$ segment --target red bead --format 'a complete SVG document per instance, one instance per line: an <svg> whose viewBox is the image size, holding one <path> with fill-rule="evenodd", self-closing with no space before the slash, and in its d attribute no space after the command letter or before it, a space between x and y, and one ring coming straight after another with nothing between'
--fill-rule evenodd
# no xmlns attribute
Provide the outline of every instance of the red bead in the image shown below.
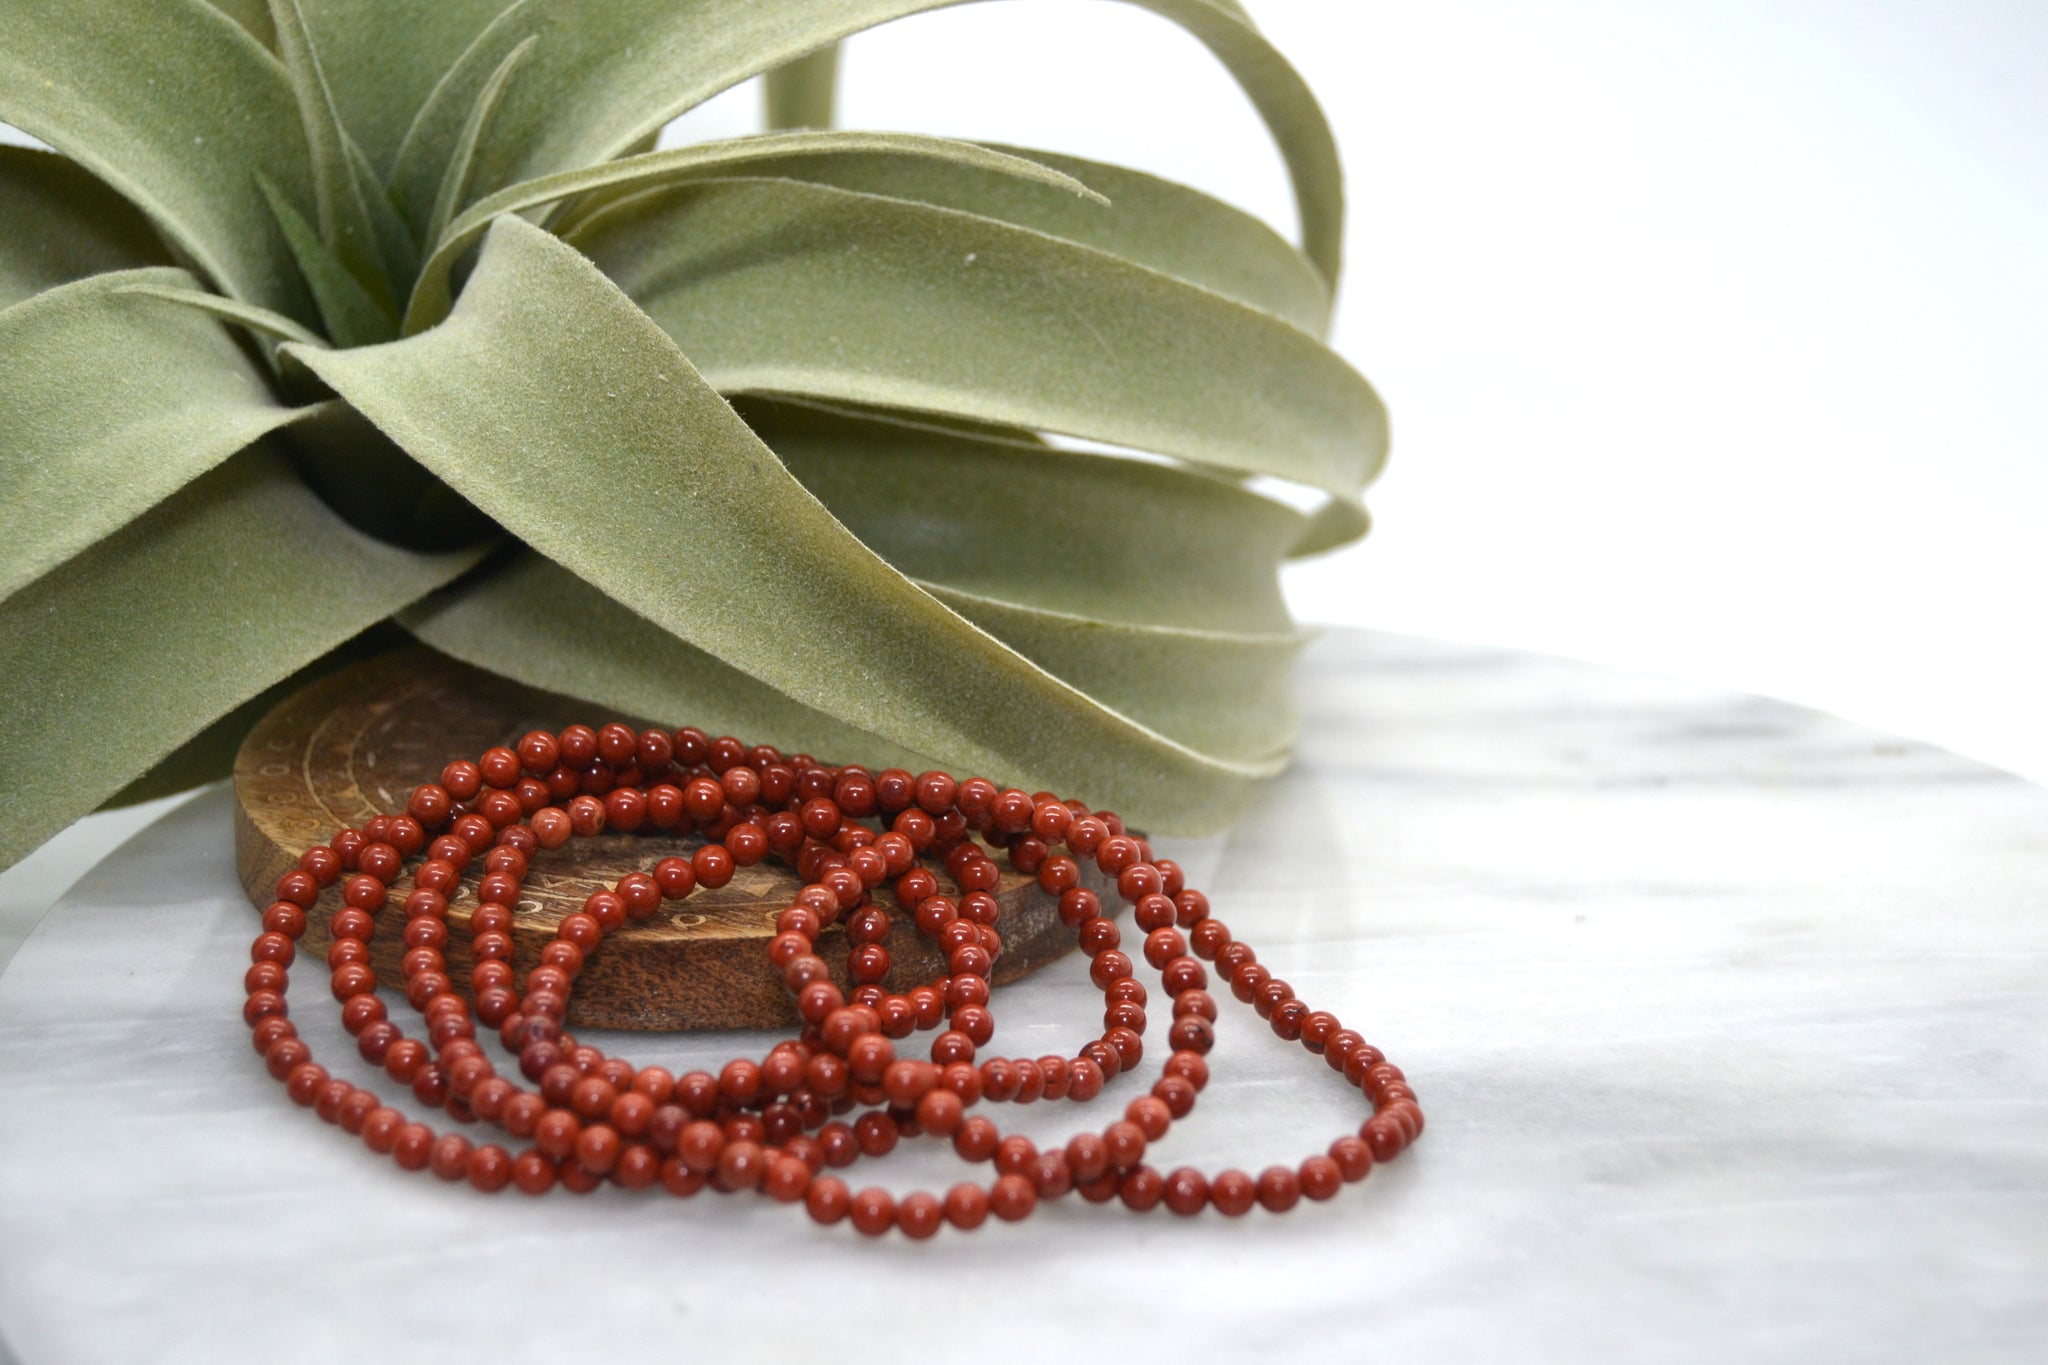
<svg viewBox="0 0 2048 1365"><path fill-rule="evenodd" d="M1152 1167L1140 1167L1123 1175L1118 1185L1118 1193L1127 1207L1137 1212L1145 1212L1159 1205L1165 1193L1165 1179Z"/></svg>
<svg viewBox="0 0 2048 1365"><path fill-rule="evenodd" d="M822 1224L832 1224L845 1219L851 1211L852 1199L844 1182L835 1177L823 1176L814 1180L805 1194L806 1208L812 1218Z"/></svg>
<svg viewBox="0 0 2048 1365"><path fill-rule="evenodd" d="M1318 1155L1306 1159L1299 1168L1299 1180L1302 1193L1311 1199L1320 1201L1332 1198L1342 1185L1342 1171L1331 1157Z"/></svg>
<svg viewBox="0 0 2048 1365"><path fill-rule="evenodd" d="M1374 1156L1366 1142L1360 1137L1348 1134L1333 1141L1328 1154L1337 1164L1343 1180L1350 1184L1366 1177L1374 1164Z"/></svg>
<svg viewBox="0 0 2048 1365"><path fill-rule="evenodd" d="M467 1180L473 1149L471 1142L460 1134L446 1133L435 1139L429 1151L428 1164L434 1175L446 1182Z"/></svg>
<svg viewBox="0 0 2048 1365"><path fill-rule="evenodd" d="M897 1206L896 1215L898 1225L906 1235L914 1240L928 1239L936 1233L945 1219L944 1207L938 1197L926 1192L917 1192L905 1197Z"/></svg>
<svg viewBox="0 0 2048 1365"><path fill-rule="evenodd" d="M1361 1127L1359 1134L1376 1162L1390 1161L1400 1154L1404 1147L1403 1136L1396 1125L1382 1116L1376 1116Z"/></svg>
<svg viewBox="0 0 2048 1365"><path fill-rule="evenodd" d="M1001 1140L995 1125L986 1118L975 1116L965 1120L954 1135L954 1149L964 1159L970 1161L984 1161L993 1157Z"/></svg>
<svg viewBox="0 0 2048 1365"><path fill-rule="evenodd" d="M538 1151L526 1151L513 1160L512 1179L521 1192L530 1196L538 1196L553 1188L557 1179L557 1167Z"/></svg>
<svg viewBox="0 0 2048 1365"><path fill-rule="evenodd" d="M405 1123L398 1129L393 1138L390 1154L401 1168L411 1171L425 1169L430 1161L434 1136L431 1129L420 1123Z"/></svg>
<svg viewBox="0 0 2048 1365"><path fill-rule="evenodd" d="M946 1194L943 1205L946 1222L963 1231L976 1229L984 1222L990 1210L989 1193L979 1185L964 1181L952 1187Z"/></svg>
<svg viewBox="0 0 2048 1365"><path fill-rule="evenodd" d="M1210 1192L1209 1182L1201 1172L1190 1167L1181 1167L1169 1172L1164 1178L1163 1202L1173 1213L1189 1218L1200 1212L1208 1203Z"/></svg>
<svg viewBox="0 0 2048 1365"><path fill-rule="evenodd" d="M1256 1183L1256 1197L1261 1206L1270 1212L1279 1213L1292 1209L1299 1200L1301 1191L1299 1181L1294 1170L1288 1167L1275 1165L1262 1172Z"/></svg>
<svg viewBox="0 0 2048 1365"><path fill-rule="evenodd" d="M856 1229L866 1236L881 1236L893 1225L895 1216L895 1202L891 1193L876 1187L870 1187L860 1191L852 1197L850 1208L851 1219Z"/></svg>
<svg viewBox="0 0 2048 1365"><path fill-rule="evenodd" d="M1032 1180L1018 1174L1008 1174L999 1177L990 1189L990 1211L1004 1221L1020 1221L1032 1212L1038 1201L1037 1189Z"/></svg>
<svg viewBox="0 0 2048 1365"><path fill-rule="evenodd" d="M1147 1146L1147 1140L1143 1131L1135 1123L1125 1120L1111 1124L1103 1133L1103 1141L1107 1151L1110 1168L1121 1171L1131 1169L1141 1161Z"/></svg>
<svg viewBox="0 0 2048 1365"><path fill-rule="evenodd" d="M262 921L264 931L280 933L294 940L298 939L304 932L307 922L304 910L291 902L277 901L265 910Z"/></svg>

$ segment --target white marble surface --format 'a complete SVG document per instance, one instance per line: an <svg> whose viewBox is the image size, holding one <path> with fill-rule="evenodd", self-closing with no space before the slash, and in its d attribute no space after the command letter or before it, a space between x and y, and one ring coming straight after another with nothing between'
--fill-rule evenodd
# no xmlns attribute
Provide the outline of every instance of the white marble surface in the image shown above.
<svg viewBox="0 0 2048 1365"><path fill-rule="evenodd" d="M0 983L0 1329L23 1361L775 1359L843 1351L895 1353L947 1332L958 1358L1052 1360L1135 1346L1138 1359L2039 1361L2048 1341L2048 792L1944 754L1782 705L1518 654L1342 632L1312 649L1301 680L1309 717L1301 762L1226 839L1180 849L1225 918L1311 1000L1359 1027L1407 1068L1431 1116L1422 1144L1328 1204L1234 1222L1105 1211L1069 1200L1021 1226L877 1245L761 1201L480 1196L399 1170L286 1102L249 1050L236 1008L253 915L232 878L225 793L180 807L85 877L20 946ZM1225 1015L1211 1092L1157 1154L1166 1163L1261 1165L1303 1155L1358 1119L1356 1093L1241 1011ZM1072 960L1004 992L1000 1042L1035 1052L1079 1042L1090 989ZM709 1062L756 1040L630 1040L636 1059ZM872 1169L889 1184L952 1178L958 1167L935 1151ZM1100 1116L1101 1106L1026 1110L1021 1129L1048 1138ZM301 1009L323 1058L345 1057L328 1009Z"/></svg>

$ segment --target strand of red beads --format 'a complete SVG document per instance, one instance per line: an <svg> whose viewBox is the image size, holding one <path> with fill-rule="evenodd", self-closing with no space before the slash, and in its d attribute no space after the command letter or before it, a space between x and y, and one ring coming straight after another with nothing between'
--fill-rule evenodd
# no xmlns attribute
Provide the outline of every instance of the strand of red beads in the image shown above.
<svg viewBox="0 0 2048 1365"><path fill-rule="evenodd" d="M1027 1216L1039 1201L1068 1194L1191 1215L1211 1206L1229 1216L1327 1198L1419 1137L1423 1115L1399 1068L1330 1013L1311 1010L1211 913L1206 898L1110 813L969 778L833 766L685 728L672 733L612 726L531 733L414 790L402 815L378 817L309 850L280 881L252 948L244 1011L256 1049L293 1099L409 1168L488 1191L662 1187L676 1195L754 1190L875 1236L897 1226L912 1237ZM768 960L795 996L805 1028L762 1058L677 1077L584 1047L562 1028L576 975L608 934L770 855L793 865L804 884L780 917ZM1216 1012L1204 959L1224 973L1234 996L1367 1093L1373 1116L1297 1166L1205 1174L1187 1166L1163 1173L1142 1160L1205 1087ZM987 978L1000 948L997 869L976 835L1055 895L1105 997L1104 1032L1073 1056L975 1059L995 1033ZM459 1122L494 1122L525 1151L432 1130L315 1062L288 1015L284 992L306 916L333 882L342 882L328 959L331 989L363 1057ZM968 1110L983 1101L1087 1100L1142 1057L1147 994L1097 893L1080 884L1084 861L1111 879L1145 935L1143 955L1173 1000L1168 1056L1150 1093L1129 1102L1121 1119L1045 1150ZM509 930L531 860L574 837L644 828L706 839L695 851L625 875L564 920L517 992ZM921 1134L950 1139L961 1158L994 1163L996 1179L896 1197L828 1174ZM367 946L408 859L424 852L404 901L404 991L427 1025L427 1042L404 1037L379 996ZM875 896L882 884L947 955L948 975L899 994L886 989L888 919ZM478 907L470 919L473 1009L445 972L446 908L479 858ZM816 936L845 921L851 998L830 980ZM476 1039L477 1022L495 1028L532 1090L500 1074ZM926 1061L897 1057L894 1041L943 1024ZM946 897L924 860L942 864L957 893Z"/></svg>

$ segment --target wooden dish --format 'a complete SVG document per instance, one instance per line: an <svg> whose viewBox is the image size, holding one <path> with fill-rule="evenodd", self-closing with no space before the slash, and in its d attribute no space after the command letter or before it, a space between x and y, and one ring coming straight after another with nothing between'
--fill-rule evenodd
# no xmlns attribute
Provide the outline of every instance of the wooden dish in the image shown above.
<svg viewBox="0 0 2048 1365"><path fill-rule="evenodd" d="M237 862L240 879L257 907L270 903L270 888L307 847L379 813L396 813L414 786L435 779L446 762L515 741L524 731L617 720L587 702L526 687L420 647L378 657L317 680L277 706L251 731L238 754L234 775ZM580 974L567 1019L572 1026L648 1030L771 1028L796 1024L793 1000L765 959L775 919L800 885L792 869L765 861L611 936ZM515 963L524 973L564 916L619 876L699 843L656 833L580 838L535 860L514 920ZM1015 979L1073 948L1073 936L1058 920L1055 901L1002 860L1002 951L991 978L997 985ZM902 990L945 973L937 948L885 897L892 912L890 985ZM476 903L471 882L449 907L449 974L463 990L469 980L468 918ZM330 947L331 892L310 920L299 955L318 963ZM399 981L400 938L394 928L372 940L372 964L386 983ZM819 950L845 988L846 939L836 926L820 937Z"/></svg>

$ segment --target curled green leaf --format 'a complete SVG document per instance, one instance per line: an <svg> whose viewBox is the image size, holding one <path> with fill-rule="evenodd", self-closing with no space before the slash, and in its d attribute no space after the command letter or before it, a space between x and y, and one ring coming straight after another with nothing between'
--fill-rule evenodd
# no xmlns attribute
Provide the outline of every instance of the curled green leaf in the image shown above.
<svg viewBox="0 0 2048 1365"><path fill-rule="evenodd" d="M876 152L859 156L811 157L798 153L749 168L749 174L787 178L960 210L1086 245L1208 289L1278 316L1319 338L1327 332L1331 302L1329 287L1301 252L1257 218L1198 191L1135 170L1040 149L990 144L991 149L1022 157L1073 177L1108 200L1109 210L1025 177L991 173L976 167ZM565 232L606 201L592 195L573 217L563 216L552 225Z"/></svg>
<svg viewBox="0 0 2048 1365"><path fill-rule="evenodd" d="M838 44L832 44L818 49L766 74L763 88L765 123L770 130L803 129L829 129L833 122L839 58Z"/></svg>
<svg viewBox="0 0 2048 1365"><path fill-rule="evenodd" d="M506 86L538 38L528 37L513 48L490 76L467 117L456 145L450 156L422 239L430 248L441 242L451 219L464 200L476 144L496 108Z"/></svg>
<svg viewBox="0 0 2048 1365"><path fill-rule="evenodd" d="M1252 634L1204 631L1083 618L961 592L941 584L921 581L920 586L960 615L1055 676L1114 711L1194 751L1232 761L1281 763L1299 735L1300 719L1292 688L1292 665L1312 633Z"/></svg>
<svg viewBox="0 0 2048 1365"><path fill-rule="evenodd" d="M316 317L291 252L254 177L265 176L295 203L313 201L311 167L297 105L281 64L242 25L200 0L153 0L83 23L77 6L37 0L0 0L0 118L76 160L137 207L224 293L308 322ZM109 22L117 22L119 41L109 40Z"/></svg>
<svg viewBox="0 0 2048 1365"><path fill-rule="evenodd" d="M260 437L300 415L275 399L267 376L212 316L137 290L191 290L195 280L182 269L159 267L95 275L39 294L0 312L0 354L7 355L6 400L0 406L0 597L17 591L135 519Z"/></svg>
<svg viewBox="0 0 2048 1365"><path fill-rule="evenodd" d="M309 151L320 240L382 309L395 312L391 287L379 255L377 237L348 146L348 135L342 124L298 0L269 0L279 51L296 100ZM273 183L267 190L275 206L280 197Z"/></svg>
<svg viewBox="0 0 2048 1365"><path fill-rule="evenodd" d="M258 180L304 279L316 301L326 335L341 346L365 345L389 339L396 331L396 320L324 242L316 230L281 191L265 177Z"/></svg>
<svg viewBox="0 0 2048 1365"><path fill-rule="evenodd" d="M1315 338L1271 315L1103 252L976 215L805 183L733 179L669 188L616 204L579 225L567 237L662 325L719 391L818 398L1053 432L1174 457L1234 473L1277 477L1327 493L1362 532L1362 489L1385 459L1386 411L1368 383Z"/></svg>
<svg viewBox="0 0 2048 1365"><path fill-rule="evenodd" d="M645 619L544 557L527 551L486 575L454 585L402 613L401 622L427 644L451 656L534 687L587 699L629 715L658 717L776 745L784 750L921 771L943 766L938 759L888 741L804 705Z"/></svg>
<svg viewBox="0 0 2048 1365"><path fill-rule="evenodd" d="M796 132L732 139L649 153L524 182L487 197L462 211L439 237L415 287L404 330L409 335L445 317L450 298L449 277L458 258L478 241L493 220L502 214L523 212L598 191L644 191L707 176L745 171L764 163L771 166L795 152L819 160L877 154L916 157L1035 181L1099 203L1107 203L1078 181L1018 157L990 151L973 144L911 134Z"/></svg>
<svg viewBox="0 0 2048 1365"><path fill-rule="evenodd" d="M499 218L457 308L444 325L394 344L348 351L296 351L299 359L434 473L527 543L638 615L793 699L865 732L947 762L1131 807L1159 828L1216 828L1281 761L1240 762L1203 755L1154 733L1067 686L950 611L871 553L798 484L651 321L572 249L517 218Z"/></svg>
<svg viewBox="0 0 2048 1365"><path fill-rule="evenodd" d="M169 256L150 222L117 194L68 158L48 152L17 146L0 146L0 309L47 289L104 271L171 264Z"/></svg>
<svg viewBox="0 0 2048 1365"><path fill-rule="evenodd" d="M1278 582L1278 566L1304 529L1301 514L1230 481L1185 467L1058 450L1018 439L943 430L902 419L742 398L737 409L795 476L868 546L910 577L983 598L1096 621L1201 631L1288 635L1293 628Z"/></svg>
<svg viewBox="0 0 2048 1365"><path fill-rule="evenodd" d="M481 87L508 51L531 35L545 39L526 74L506 99L476 155L476 184L486 192L523 180L609 159L710 96L875 25L960 2L952 0L633 0L571 5L524 0L498 15L441 81L408 131L392 171L394 198L418 221L426 221L447 156ZM1213 0L1129 0L1182 26L1210 49L1238 81L1271 131L1293 177L1306 254L1327 281L1335 282L1341 269L1343 201L1340 169L1327 121L1300 77L1234 6Z"/></svg>
<svg viewBox="0 0 2048 1365"><path fill-rule="evenodd" d="M123 294L150 297L181 304L280 341L296 341L315 346L326 346L326 340L287 317L190 286L147 282L125 285L118 291Z"/></svg>
<svg viewBox="0 0 2048 1365"><path fill-rule="evenodd" d="M381 178L389 167L404 133L432 91L489 23L512 4L507 0L300 0L309 28L325 60L330 88L343 123ZM236 0L237 4L261 6L263 0Z"/></svg>
<svg viewBox="0 0 2048 1365"><path fill-rule="evenodd" d="M300 483L280 456L259 447L189 485L131 524L0 603L0 756L11 787L0 809L0 866L8 863L124 787L218 717L381 619L452 579L477 559L474 552L425 557L382 545L348 529ZM48 762L51 735L93 735L90 764Z"/></svg>

